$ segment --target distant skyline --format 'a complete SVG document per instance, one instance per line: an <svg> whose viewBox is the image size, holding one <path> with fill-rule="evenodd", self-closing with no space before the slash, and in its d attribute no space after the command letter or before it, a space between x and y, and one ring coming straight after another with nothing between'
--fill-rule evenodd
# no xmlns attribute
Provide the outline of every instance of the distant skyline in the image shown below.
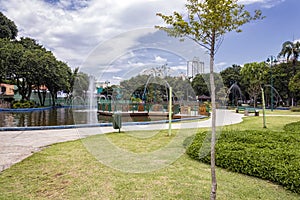
<svg viewBox="0 0 300 200"><path fill-rule="evenodd" d="M154 29L154 25L162 25L162 20L154 14L159 13L170 14L174 11L184 12L184 0L149 0L145 1L137 0L48 0L0 0L0 10L10 19L14 21L19 30L18 37L31 37L48 49L52 51L58 59L66 62L71 68L80 67L92 73L100 69L107 72L103 79L110 78L119 81L132 74L133 66L150 67L160 66L167 63L171 68L182 70L186 69L186 61L192 59L195 55L200 57L204 54L199 50L195 51L197 47L188 42L184 44L177 41L178 39L170 38ZM298 24L300 17L300 0L240 0L239 2L245 4L247 10L252 11L260 8L266 19L252 22L242 27L243 33L230 33L225 36L224 41L216 56L215 67L218 72L235 64L242 65L249 62L258 62L265 61L269 55L277 56L283 42L300 40L300 28ZM97 76L102 76L100 72Z"/></svg>

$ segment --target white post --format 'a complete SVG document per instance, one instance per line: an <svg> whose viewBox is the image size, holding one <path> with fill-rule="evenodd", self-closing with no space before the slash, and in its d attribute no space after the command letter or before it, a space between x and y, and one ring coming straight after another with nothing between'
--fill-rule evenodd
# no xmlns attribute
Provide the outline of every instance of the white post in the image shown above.
<svg viewBox="0 0 300 200"><path fill-rule="evenodd" d="M169 127L168 136L171 136L171 130L172 116L172 87L170 87L169 90Z"/></svg>

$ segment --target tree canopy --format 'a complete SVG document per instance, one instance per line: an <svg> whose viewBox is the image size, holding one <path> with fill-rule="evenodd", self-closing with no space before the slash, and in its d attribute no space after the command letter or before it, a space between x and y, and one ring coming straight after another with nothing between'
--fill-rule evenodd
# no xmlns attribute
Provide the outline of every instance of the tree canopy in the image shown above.
<svg viewBox="0 0 300 200"><path fill-rule="evenodd" d="M45 99L45 91L41 91L42 86L46 86L50 92L52 97L52 104L55 105L56 93L62 90L69 93L72 93L75 72L77 75L78 69L73 72L69 66L65 63L56 59L52 52L45 49L43 45L39 44L33 39L28 37L24 38L23 37L18 40L15 38L17 34L17 28L14 23L1 13L0 14L0 82L4 81L13 84L17 86L17 91L21 96L22 100L30 100L31 94L33 90L37 90L40 102L40 105L44 105Z"/></svg>
<svg viewBox="0 0 300 200"><path fill-rule="evenodd" d="M17 35L18 31L17 27L14 22L9 19L1 12L0 13L0 38L15 39Z"/></svg>

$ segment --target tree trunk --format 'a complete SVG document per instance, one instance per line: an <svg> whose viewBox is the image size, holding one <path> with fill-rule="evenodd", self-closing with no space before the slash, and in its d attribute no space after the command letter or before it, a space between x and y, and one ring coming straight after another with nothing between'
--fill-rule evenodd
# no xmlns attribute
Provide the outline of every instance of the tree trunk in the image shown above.
<svg viewBox="0 0 300 200"><path fill-rule="evenodd" d="M31 85L33 84L29 83L28 86L27 100L30 101L32 90L32 86Z"/></svg>
<svg viewBox="0 0 300 200"><path fill-rule="evenodd" d="M43 106L42 103L42 97L40 91L40 86L36 87L38 88L37 93L38 91L38 96L40 105Z"/></svg>
<svg viewBox="0 0 300 200"><path fill-rule="evenodd" d="M45 102L47 93L47 90L44 90L42 93L42 106L45 106Z"/></svg>
<svg viewBox="0 0 300 200"><path fill-rule="evenodd" d="M55 106L55 102L56 96L54 92L51 92L52 102L52 106L54 107Z"/></svg>
<svg viewBox="0 0 300 200"><path fill-rule="evenodd" d="M215 155L216 135L216 102L215 89L214 70L214 65L215 45L215 32L213 32L212 37L212 43L210 53L210 81L211 93L212 113L211 117L212 119L212 123L211 142L211 176L212 180L211 193L210 199L213 200L217 199L216 198L217 186L216 172L215 167Z"/></svg>

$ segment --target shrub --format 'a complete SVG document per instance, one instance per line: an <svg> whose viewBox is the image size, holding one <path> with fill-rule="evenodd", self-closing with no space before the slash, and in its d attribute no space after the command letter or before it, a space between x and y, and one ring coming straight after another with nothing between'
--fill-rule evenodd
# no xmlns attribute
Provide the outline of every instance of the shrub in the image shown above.
<svg viewBox="0 0 300 200"><path fill-rule="evenodd" d="M283 129L286 131L297 132L299 133L300 131L300 121L296 122L295 122L288 124L286 124Z"/></svg>
<svg viewBox="0 0 300 200"><path fill-rule="evenodd" d="M34 106L34 102L23 100L19 101L17 101L13 102L13 106L11 106L15 109L22 108L33 108Z"/></svg>
<svg viewBox="0 0 300 200"><path fill-rule="evenodd" d="M289 110L291 110L291 112L300 112L300 107L293 107Z"/></svg>
<svg viewBox="0 0 300 200"><path fill-rule="evenodd" d="M216 165L229 170L265 179L277 183L294 192L300 193L300 148L299 150L300 135L296 133L290 132L254 131L227 131L222 133L216 145ZM210 163L210 153L204 156L199 156L199 152L205 137L206 132L196 134L194 140L187 150L187 154L191 157L206 163Z"/></svg>
<svg viewBox="0 0 300 200"><path fill-rule="evenodd" d="M21 103L19 102L14 102L12 107L15 109L20 108L21 108Z"/></svg>

